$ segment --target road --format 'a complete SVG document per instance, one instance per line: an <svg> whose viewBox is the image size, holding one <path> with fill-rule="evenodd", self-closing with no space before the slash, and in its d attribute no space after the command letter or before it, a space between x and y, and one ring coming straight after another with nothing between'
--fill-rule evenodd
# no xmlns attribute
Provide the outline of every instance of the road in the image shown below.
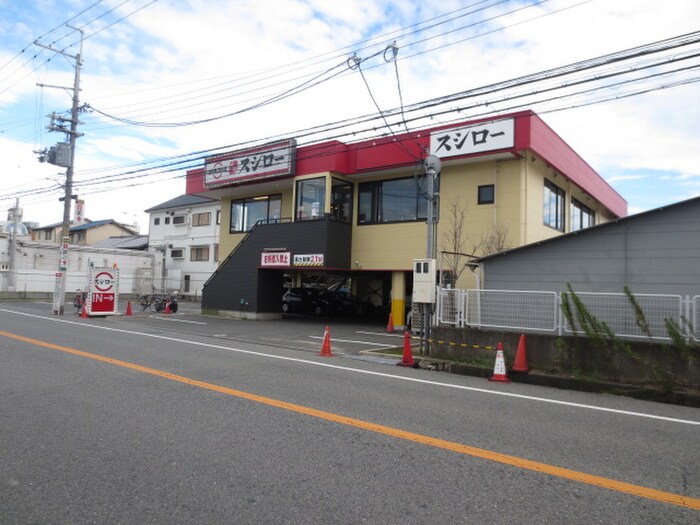
<svg viewBox="0 0 700 525"><path fill-rule="evenodd" d="M129 317L82 319L74 315L51 316L49 304L1 302L0 311L0 524L132 523L136 524L305 523L445 524L450 523L682 524L700 522L700 410L604 395L550 389L528 385L491 383L482 379L393 366L384 361L361 358L359 349L390 343L377 327L332 326L334 357L319 356L324 321L290 320L260 323L203 317L188 307L171 316L140 314Z"/></svg>

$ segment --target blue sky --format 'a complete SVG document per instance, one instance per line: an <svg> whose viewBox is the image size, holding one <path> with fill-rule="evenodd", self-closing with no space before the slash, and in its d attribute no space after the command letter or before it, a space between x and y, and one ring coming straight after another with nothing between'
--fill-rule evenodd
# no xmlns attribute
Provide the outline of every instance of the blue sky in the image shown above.
<svg viewBox="0 0 700 525"><path fill-rule="evenodd" d="M147 222L143 210L183 193L185 169L199 161L178 162L192 152L256 141L377 112L375 101L384 112L403 105L418 108L421 102L594 58L696 31L700 5L696 0L675 0L671 6L652 0L428 1L222 0L0 0L0 147L6 167L0 179L0 220L19 194L25 220L47 224L61 221L62 168L38 163L34 152L63 140L63 134L46 131L48 112L66 113L72 101L66 89L36 86L72 86L72 60L33 44L35 40L74 56L79 35L63 23L85 30L80 99L95 110L81 114L76 162L76 193L85 199L88 218L140 222L145 233ZM590 74L585 71L541 83L490 91L470 107L464 100L421 112L414 110L416 128L509 110L513 98L536 112L628 201L630 214L700 195L700 106L699 59L690 57L700 46L692 43L657 57L662 61L674 55L678 65L651 64L657 55L597 69L595 75L616 72L625 82L614 88L601 81L584 84L601 88L596 92L565 86ZM386 47L396 41L398 61L385 61ZM361 60L362 72L346 67L354 52ZM545 88L570 97L546 101ZM331 134L319 134L303 140L322 140Z"/></svg>

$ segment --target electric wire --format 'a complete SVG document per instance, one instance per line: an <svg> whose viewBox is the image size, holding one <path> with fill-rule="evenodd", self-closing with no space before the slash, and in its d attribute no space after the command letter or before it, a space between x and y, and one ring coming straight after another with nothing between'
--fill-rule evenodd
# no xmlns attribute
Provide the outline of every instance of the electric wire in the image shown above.
<svg viewBox="0 0 700 525"><path fill-rule="evenodd" d="M497 2L478 9L473 11L468 12L433 25L427 26L428 29L436 26L470 14L473 14L481 10L493 7L506 2L508 0L501 0ZM534 7L551 0L541 0L533 4L527 5L523 7L522 6L495 17L487 18L486 21L492 20L533 7ZM463 30L485 22L484 20L480 22L467 24L456 29L435 35L437 37L459 30ZM157 124L155 123L151 124L143 122L138 124L143 126L151 125L154 127L173 127L174 123L173 122ZM101 108L100 110L115 117L114 110L109 110ZM426 28L420 28L408 34L408 36L422 32ZM237 111L220 116L223 118L237 114ZM144 119L131 117L128 120L134 121L135 123ZM191 125L200 121L193 121L191 122L183 122L183 125ZM505 26L498 30L501 31L506 29L510 26ZM162 102L158 100L158 104L162 107ZM210 121L207 119L201 119L205 122ZM478 5L484 2L480 2L473 5ZM173 110L172 108L168 108L169 112ZM373 55L374 56L382 53L380 52ZM192 106L185 106L183 109ZM384 51L385 47L383 47L382 52ZM121 116L118 118L125 118ZM217 99L218 101L222 99Z"/></svg>
<svg viewBox="0 0 700 525"><path fill-rule="evenodd" d="M697 79L688 79L684 81L678 81L665 84L661 86L652 87L645 90L640 90L639 93L646 93L661 89L666 89L670 87L675 87L686 84L691 83L697 82ZM455 102L460 100L460 95L466 95L467 92L461 92L461 94L456 94L458 95L451 98L447 98L440 100L435 100L430 103L434 106L421 106L423 110L431 107L435 107L440 104L446 104L451 102ZM583 102L574 106L564 106L550 110L546 110L549 112L556 111L561 111L575 107L583 107L583 105L587 105L595 102L592 101L588 103ZM610 95L612 96L605 97L599 100L606 101L619 99L620 95ZM387 116L389 116L389 112L382 112L380 109L380 115L382 119L386 121ZM445 113L436 113L430 115L435 116L442 114L449 114L450 110L445 110ZM519 84L514 83L510 86L502 86L502 90L508 87L512 87L518 85L523 85ZM636 95L632 92L624 95L625 98ZM530 82L535 82L539 80L534 77L530 79ZM403 114L403 111L401 111L401 120L404 121L406 120ZM413 120L418 120L421 118L426 118L425 116L421 116ZM650 48L649 53L656 52L656 50L651 50ZM590 67L596 67L595 65L591 64ZM583 67L577 71L583 71ZM484 112L485 116L486 115L491 113ZM495 103L498 101L494 100L493 102ZM568 74L563 72L562 72L562 74ZM387 121L384 123L388 125ZM456 119L459 120L460 116ZM642 54L640 52L640 57ZM451 111L454 113L454 110ZM377 118L376 116L373 118Z"/></svg>

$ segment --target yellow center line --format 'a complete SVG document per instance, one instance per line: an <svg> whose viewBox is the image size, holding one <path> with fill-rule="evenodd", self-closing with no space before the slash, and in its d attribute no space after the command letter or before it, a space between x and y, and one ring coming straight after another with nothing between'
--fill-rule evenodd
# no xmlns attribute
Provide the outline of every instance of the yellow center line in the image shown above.
<svg viewBox="0 0 700 525"><path fill-rule="evenodd" d="M695 510L700 510L700 499L641 486L526 459L428 436L345 416L221 386L115 359L7 332L0 331L1 336L46 348L107 363L129 369L193 386L309 416L393 437L399 439L475 457L607 489Z"/></svg>

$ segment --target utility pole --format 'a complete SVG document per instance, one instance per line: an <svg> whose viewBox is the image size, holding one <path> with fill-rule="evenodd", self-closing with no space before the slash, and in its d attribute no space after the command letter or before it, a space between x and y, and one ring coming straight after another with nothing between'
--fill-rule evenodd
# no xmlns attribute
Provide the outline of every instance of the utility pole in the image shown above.
<svg viewBox="0 0 700 525"><path fill-rule="evenodd" d="M438 208L439 194L436 190L438 176L441 170L441 161L436 155L429 155L424 161L426 176L427 221L426 250L426 259L436 259L436 253L437 212ZM426 353L428 353L429 345L427 342L430 338L431 319L433 307L432 303L421 303L422 311L422 326L424 334L421 343L421 351L423 350L422 341L426 340Z"/></svg>
<svg viewBox="0 0 700 525"><path fill-rule="evenodd" d="M83 40L84 32L80 29L68 26L80 33L80 47L78 55L71 55L34 40L34 44L74 60L75 64L74 82L72 89L72 103L70 123L70 128L66 129L63 125L67 120L52 113L52 122L48 129L52 131L59 131L67 134L69 143L69 151L66 168L65 194L63 198L64 205L59 256L59 265L55 281L53 303L53 314L63 315L65 302L66 276L68 268L68 251L71 207L73 183L76 140L80 136L77 131L79 120L80 107L79 103L80 83L80 74L82 62ZM70 89L60 86L44 86L53 88ZM54 163L60 165L59 159L54 158ZM60 143L56 153L60 152ZM60 123L55 125L55 119Z"/></svg>
<svg viewBox="0 0 700 525"><path fill-rule="evenodd" d="M11 292L15 292L17 285L17 267L16 269L17 261L16 257L17 243L17 239L19 224L21 220L21 211L19 207L19 198L16 198L15 202L15 206L12 210L11 208L12 214L8 219L12 218L13 226L11 233L9 248L9 263L10 267L8 289Z"/></svg>

